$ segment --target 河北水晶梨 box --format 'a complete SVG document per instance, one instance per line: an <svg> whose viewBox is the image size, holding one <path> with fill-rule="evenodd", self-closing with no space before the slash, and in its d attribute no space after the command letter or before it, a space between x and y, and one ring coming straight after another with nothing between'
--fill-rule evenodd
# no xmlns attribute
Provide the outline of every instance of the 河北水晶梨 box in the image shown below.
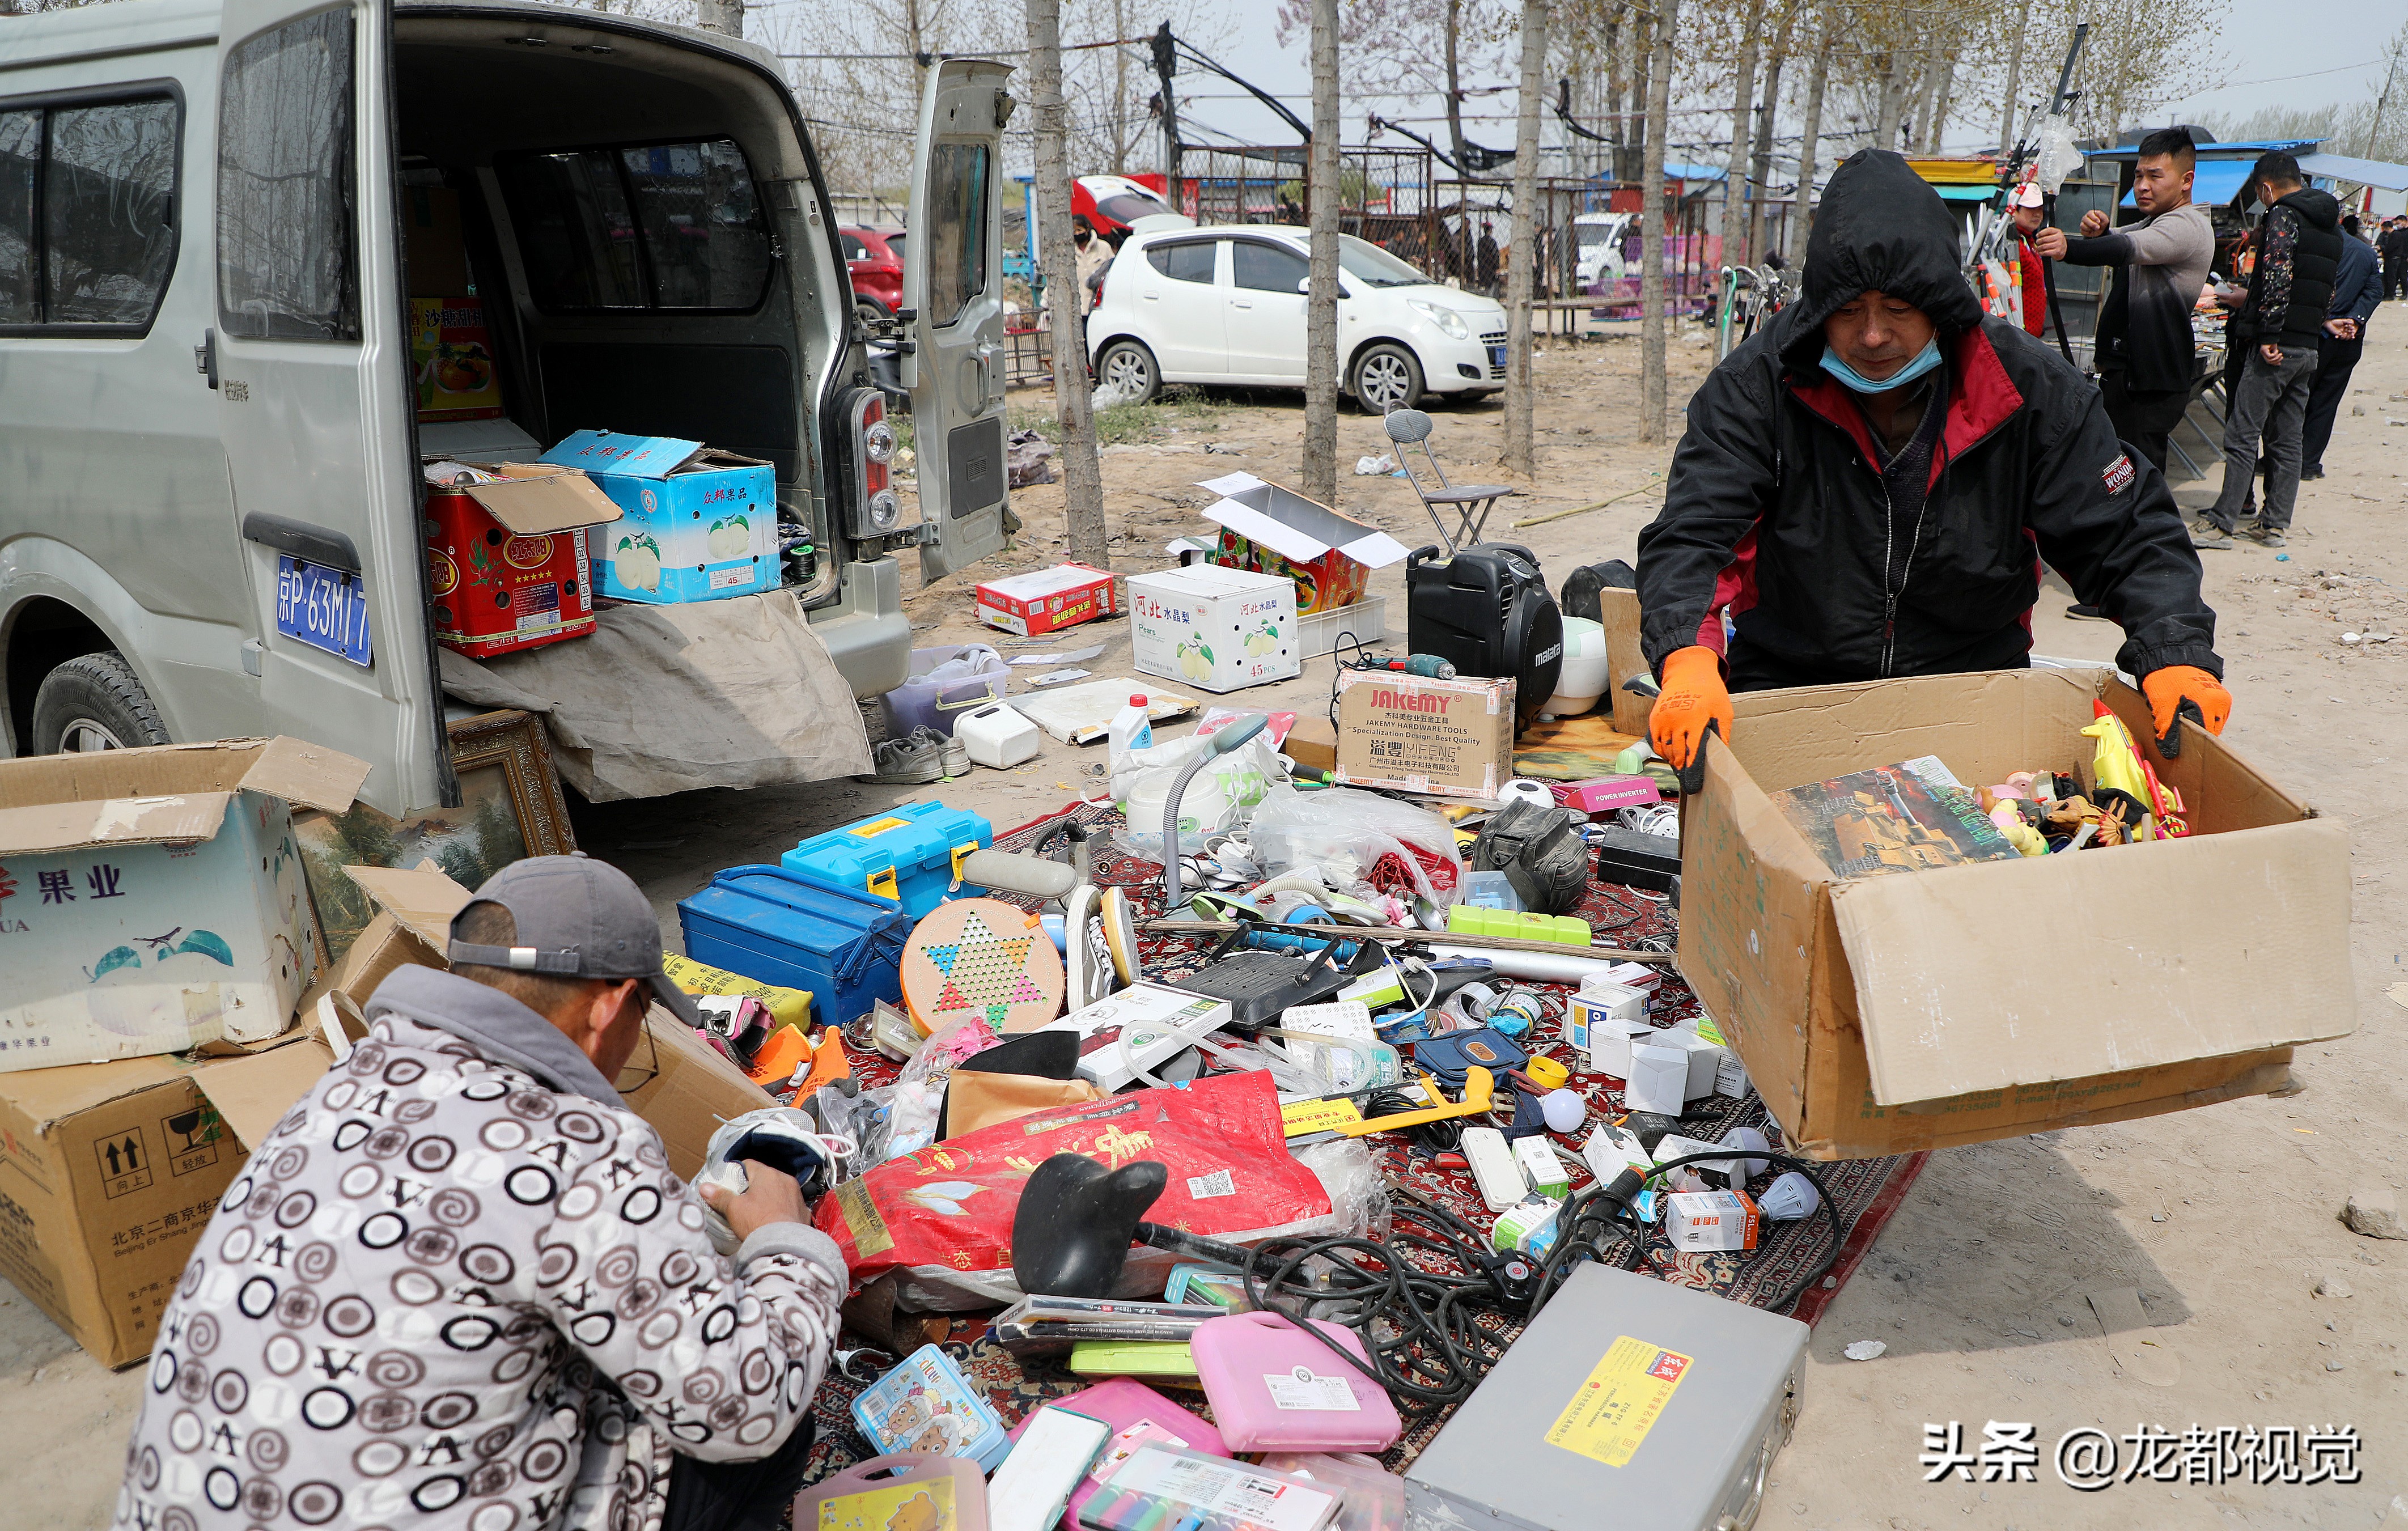
<svg viewBox="0 0 2408 1531"><path fill-rule="evenodd" d="M425 501L432 618L438 641L463 653L485 657L591 635L595 623L588 558L606 534L600 527L621 518L621 509L580 471L541 465L467 465L499 477L450 488L428 485Z"/></svg>
<svg viewBox="0 0 2408 1531"><path fill-rule="evenodd" d="M366 763L295 738L280 738L23 758L0 765L0 1072L184 1051L208 1042L261 1043L283 1032L320 969L316 919L291 815L294 804L341 813L368 772Z"/></svg>
<svg viewBox="0 0 2408 1531"><path fill-rule="evenodd" d="M1117 610L1111 574L1079 564L1067 564L978 584L976 591L978 613L983 623L1023 636L1039 636L1111 615Z"/></svg>
<svg viewBox="0 0 2408 1531"><path fill-rule="evenodd" d="M1748 694L1736 698L1735 738L1705 751L1705 791L1682 802L1684 890L1678 965L1799 1155L1837 1159L1892 1154L2160 1113L2283 1088L2292 1047L2353 1030L2348 831L2294 798L2204 730L2187 724L2177 758L2157 751L2147 703L2107 671L2032 668ZM2042 766L2090 780L2094 700L2103 701L2129 729L2142 757L2184 799L2190 835L2137 844L1846 879L1837 877L1767 794L1870 767L1936 754L1961 781L1985 782ZM2230 919L2233 889L2250 890L2245 930Z"/></svg>
<svg viewBox="0 0 2408 1531"><path fill-rule="evenodd" d="M1242 471L1197 484L1222 496L1200 512L1223 530L1211 557L1214 564L1290 579L1295 585L1297 614L1316 614L1352 606L1362 600L1369 572L1404 559L1407 550L1389 536L1289 489Z"/></svg>
<svg viewBox="0 0 2408 1531"><path fill-rule="evenodd" d="M592 578L597 594L612 599L658 604L681 604L738 596L779 588L778 501L773 465L681 439L588 430L575 433L543 454L542 462L584 470L624 512L624 519L595 548Z"/></svg>
<svg viewBox="0 0 2408 1531"><path fill-rule="evenodd" d="M1340 668L1338 677L1338 735L1335 780L1347 784L1432 794L1493 800L1512 773L1516 683L1511 679L1424 679L1396 672Z"/></svg>
<svg viewBox="0 0 2408 1531"><path fill-rule="evenodd" d="M1129 578L1134 665L1142 673L1186 680L1206 690L1220 694L1299 674L1295 585L1286 578L1198 564Z"/></svg>

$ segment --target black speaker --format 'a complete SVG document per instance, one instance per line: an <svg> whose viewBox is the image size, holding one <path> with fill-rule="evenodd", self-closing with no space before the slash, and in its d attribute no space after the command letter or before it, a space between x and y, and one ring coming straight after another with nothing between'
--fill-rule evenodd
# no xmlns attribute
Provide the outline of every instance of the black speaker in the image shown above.
<svg viewBox="0 0 2408 1531"><path fill-rule="evenodd" d="M1483 543L1440 560L1436 546L1416 549L1407 559L1408 649L1413 654L1432 654L1453 662L1459 675L1516 680L1516 729L1526 727L1555 691L1563 656L1563 629L1560 609L1548 592L1535 554L1520 546Z"/></svg>

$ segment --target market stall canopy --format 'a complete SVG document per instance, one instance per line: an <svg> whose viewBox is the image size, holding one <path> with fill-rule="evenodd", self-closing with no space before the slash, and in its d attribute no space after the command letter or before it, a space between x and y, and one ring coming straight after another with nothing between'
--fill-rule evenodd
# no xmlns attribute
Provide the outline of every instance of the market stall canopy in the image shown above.
<svg viewBox="0 0 2408 1531"><path fill-rule="evenodd" d="M2302 173L2308 176L2390 191L2408 190L2408 165L2372 161L2337 154L2319 152L2300 157L2299 163Z"/></svg>

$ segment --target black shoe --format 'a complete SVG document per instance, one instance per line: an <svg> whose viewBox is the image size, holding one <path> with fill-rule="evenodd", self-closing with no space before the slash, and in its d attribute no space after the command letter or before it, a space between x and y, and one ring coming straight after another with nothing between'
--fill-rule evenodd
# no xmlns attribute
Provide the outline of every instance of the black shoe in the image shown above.
<svg viewBox="0 0 2408 1531"><path fill-rule="evenodd" d="M2086 621L2108 621L2103 612L2097 607L2086 604L2073 604L2066 608L2066 614L2071 618Z"/></svg>
<svg viewBox="0 0 2408 1531"><path fill-rule="evenodd" d="M2320 479L2325 476L2322 467L2320 465L2312 467L2303 467L2299 477L2302 482Z"/></svg>

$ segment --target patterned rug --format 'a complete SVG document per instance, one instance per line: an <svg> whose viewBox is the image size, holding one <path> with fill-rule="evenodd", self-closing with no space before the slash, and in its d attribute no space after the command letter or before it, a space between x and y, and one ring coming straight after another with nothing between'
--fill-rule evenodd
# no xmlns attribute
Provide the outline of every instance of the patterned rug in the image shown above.
<svg viewBox="0 0 2408 1531"><path fill-rule="evenodd" d="M1830 1244L1829 1222L1819 1213L1802 1221L1768 1223L1755 1252L1684 1254L1656 1249L1640 1266L1641 1272L1753 1306L1765 1307L1824 1258ZM1847 1233L1835 1264L1787 1311L1811 1325L1859 1264L1923 1166L1927 1154L1818 1166ZM1052 1362L1023 1364L985 1338L985 1321L955 1318L940 1342L1010 1426L1031 1409L1093 1384ZM1599 936L1639 950L1670 951L1677 932L1677 914L1663 896L1593 881L1576 912ZM867 1352L854 1364L860 1378L831 1375L817 1396L819 1435L812 1455L812 1480L875 1454L852 1420L849 1406L886 1361ZM1493 1220L1469 1174L1412 1157L1400 1138L1375 1135L1367 1143L1392 1183L1410 1187L1479 1227ZM1066 807L1094 831L1094 876L1098 884L1122 886L1147 919L1160 913L1161 866L1128 852L1110 837L1124 823L1113 804ZM1711 1142L1734 1126L1756 1126L1779 1149L1783 1136L1753 1091L1742 1101L1713 1095L1680 1120L1682 1134ZM1172 983L1200 964L1208 939L1142 933L1140 945L1147 975ZM1599 1075L1575 1071L1570 1085L1587 1097L1591 1111L1580 1133L1557 1138L1576 1150L1591 1125L1622 1114L1620 1088ZM1558 1015L1541 1022L1522 1043L1570 1065L1583 1061L1560 1037L1560 1001L1570 986L1535 984L1556 999ZM1656 1024L1671 1025L1697 1013L1697 1000L1670 967L1651 1009ZM1400 1472L1438 1433L1448 1414L1441 1411L1409 1423L1406 1436L1383 1460ZM1026 851L1063 816L1058 812L996 837L997 850ZM896 1066L882 1058L856 1053L855 1071L865 1087L889 1082ZM1210 1418L1201 1392L1181 1391L1176 1400ZM1490 1327L1509 1343L1520 1327L1499 1317Z"/></svg>

